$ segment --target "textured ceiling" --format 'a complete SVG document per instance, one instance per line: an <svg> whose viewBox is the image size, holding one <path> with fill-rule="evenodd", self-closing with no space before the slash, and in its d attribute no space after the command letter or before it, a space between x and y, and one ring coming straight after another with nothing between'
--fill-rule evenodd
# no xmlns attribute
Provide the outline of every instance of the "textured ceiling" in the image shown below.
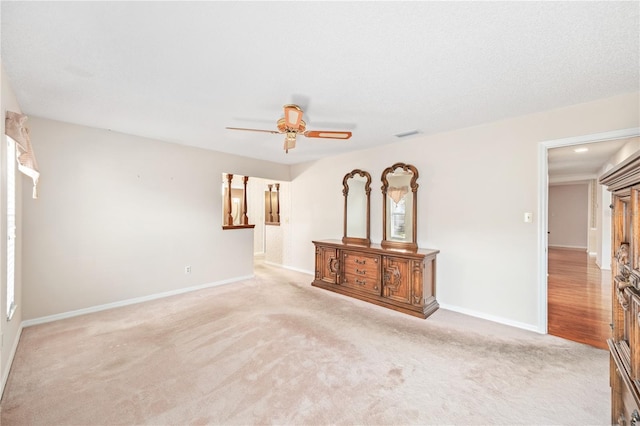
<svg viewBox="0 0 640 426"><path fill-rule="evenodd" d="M424 135L640 90L640 2L19 2L1 1L2 61L24 112L33 115L288 164L313 160L321 157L398 141L396 134L418 129ZM225 130L226 126L274 129L284 104L294 102L304 107L308 130L351 130L354 135L348 142L300 138L295 149L285 155L282 135Z"/></svg>
<svg viewBox="0 0 640 426"><path fill-rule="evenodd" d="M557 180L560 184L567 181L574 182L583 182L593 178L597 178L601 172L601 168L610 161L615 154L627 143L637 145L640 141L640 137L634 137L630 138L624 138L600 142L554 148L548 150L548 173L551 180ZM576 152L576 148L586 148L588 151L580 152Z"/></svg>

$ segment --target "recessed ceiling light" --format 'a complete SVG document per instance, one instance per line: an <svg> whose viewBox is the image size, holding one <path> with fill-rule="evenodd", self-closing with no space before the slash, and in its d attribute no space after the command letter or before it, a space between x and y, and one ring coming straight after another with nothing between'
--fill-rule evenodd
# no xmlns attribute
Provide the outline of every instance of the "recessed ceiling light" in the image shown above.
<svg viewBox="0 0 640 426"><path fill-rule="evenodd" d="M580 148L576 148L575 147L574 152L579 153L587 152L588 150L588 148L586 147L578 147Z"/></svg>

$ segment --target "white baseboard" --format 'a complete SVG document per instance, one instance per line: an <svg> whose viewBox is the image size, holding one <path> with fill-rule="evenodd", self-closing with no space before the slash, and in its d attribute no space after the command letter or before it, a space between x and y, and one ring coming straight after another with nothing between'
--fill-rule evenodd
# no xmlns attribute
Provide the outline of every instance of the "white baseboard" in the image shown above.
<svg viewBox="0 0 640 426"><path fill-rule="evenodd" d="M541 334L547 334L546 332L542 331L536 326L529 324L519 322L508 319L501 317L490 315L480 312L463 308L456 306L439 303L440 308L460 313L474 317L487 320L498 323L534 332Z"/></svg>
<svg viewBox="0 0 640 426"><path fill-rule="evenodd" d="M595 262L599 269L604 270L611 270L611 268L610 264L606 266L601 265L601 264L596 261L597 262Z"/></svg>
<svg viewBox="0 0 640 426"><path fill-rule="evenodd" d="M183 288L155 294L125 300L81 309L23 321L21 326L26 327L78 316L101 311L154 300L208 288L232 283L249 279L254 278L254 275L248 275L246 276L233 278L200 285Z"/></svg>
<svg viewBox="0 0 640 426"><path fill-rule="evenodd" d="M309 275L314 276L315 274L314 272L302 269L289 266L281 264L279 264L267 261L263 262L268 265L282 268L297 272L303 273Z"/></svg>
<svg viewBox="0 0 640 426"><path fill-rule="evenodd" d="M561 248L578 249L582 249L586 251L588 247L584 246L567 245L557 244L549 244L548 246L552 248Z"/></svg>
<svg viewBox="0 0 640 426"><path fill-rule="evenodd" d="M8 356L8 360L6 364L6 368L2 376L0 386L0 399L2 398L6 383L11 370L12 364L17 350L21 335L24 325L21 323Z"/></svg>

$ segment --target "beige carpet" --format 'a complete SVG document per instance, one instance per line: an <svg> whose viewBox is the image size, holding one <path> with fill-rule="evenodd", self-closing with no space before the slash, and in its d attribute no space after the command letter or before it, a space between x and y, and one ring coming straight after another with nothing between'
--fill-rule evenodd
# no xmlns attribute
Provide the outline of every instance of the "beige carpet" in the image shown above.
<svg viewBox="0 0 640 426"><path fill-rule="evenodd" d="M273 267L256 265L256 279L24 329L2 402L1 425L73 425L310 424L576 424L609 424L608 352L547 335L540 335L442 310L425 321L312 287L309 276Z"/></svg>

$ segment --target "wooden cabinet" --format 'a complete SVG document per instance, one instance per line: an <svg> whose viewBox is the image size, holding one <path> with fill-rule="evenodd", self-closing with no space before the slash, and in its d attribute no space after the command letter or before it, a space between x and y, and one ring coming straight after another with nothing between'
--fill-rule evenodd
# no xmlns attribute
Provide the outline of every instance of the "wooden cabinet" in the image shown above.
<svg viewBox="0 0 640 426"><path fill-rule="evenodd" d="M640 151L602 176L599 181L612 192L612 250L613 254L612 265L612 335L608 342L610 353L610 378L612 406L611 423L623 425L640 423L640 255Z"/></svg>
<svg viewBox="0 0 640 426"><path fill-rule="evenodd" d="M326 246L324 247L316 248L316 281L319 281L330 284L336 284L338 275L337 266L338 268L337 249L334 247L330 247ZM321 268L317 268L319 264Z"/></svg>
<svg viewBox="0 0 640 426"><path fill-rule="evenodd" d="M337 240L326 240L324 241L314 241L316 253L315 278L312 285L363 300L418 317L425 318L437 310L439 306L435 297L435 263L438 250L417 250L385 249L378 245L363 246L343 243Z"/></svg>

